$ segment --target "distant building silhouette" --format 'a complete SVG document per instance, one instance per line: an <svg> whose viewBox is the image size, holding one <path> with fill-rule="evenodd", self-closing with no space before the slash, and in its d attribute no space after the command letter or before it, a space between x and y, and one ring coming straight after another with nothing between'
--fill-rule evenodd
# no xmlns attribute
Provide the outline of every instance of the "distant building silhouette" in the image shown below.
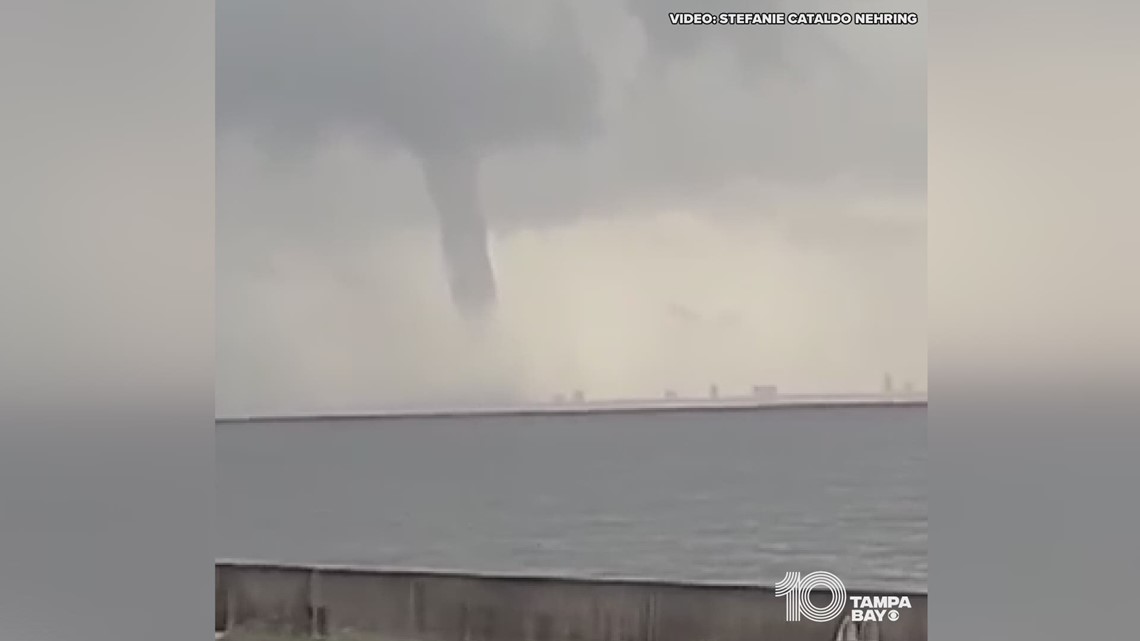
<svg viewBox="0 0 1140 641"><path fill-rule="evenodd" d="M584 393L580 390L575 390L573 394L573 399L575 403L582 403L585 401L585 397Z"/></svg>
<svg viewBox="0 0 1140 641"><path fill-rule="evenodd" d="M752 386L752 393L754 397L761 398L769 398L777 396L777 387L773 385L765 385L763 386L757 385Z"/></svg>
<svg viewBox="0 0 1140 641"><path fill-rule="evenodd" d="M716 399L719 397L719 393L718 386L714 384L710 386L709 393L710 399Z"/></svg>

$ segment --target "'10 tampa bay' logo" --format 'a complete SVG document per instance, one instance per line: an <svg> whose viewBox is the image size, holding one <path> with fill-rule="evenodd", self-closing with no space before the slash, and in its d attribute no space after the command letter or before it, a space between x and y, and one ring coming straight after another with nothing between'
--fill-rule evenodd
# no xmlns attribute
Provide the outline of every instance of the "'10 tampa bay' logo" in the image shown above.
<svg viewBox="0 0 1140 641"><path fill-rule="evenodd" d="M802 576L797 572L789 572L775 587L776 597L786 597L786 620L790 622L799 621L803 618L815 622L826 622L836 619L844 610L848 599L845 586L841 580L829 572L818 571ZM850 615L851 621L897 621L900 615L898 609L912 607L908 596L851 596L852 609ZM824 590L830 595L830 601L825 606L817 605L810 600L812 590Z"/></svg>

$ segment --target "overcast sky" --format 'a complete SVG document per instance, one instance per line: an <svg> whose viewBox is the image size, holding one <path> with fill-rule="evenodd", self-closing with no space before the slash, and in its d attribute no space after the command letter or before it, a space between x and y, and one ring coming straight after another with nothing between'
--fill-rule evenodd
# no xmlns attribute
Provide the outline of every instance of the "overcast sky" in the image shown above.
<svg viewBox="0 0 1140 641"><path fill-rule="evenodd" d="M747 392L754 383L804 391L877 389L885 372L924 388L926 375L926 25L862 27L673 27L666 13L693 8L671 0L583 1L529 0L354 1L232 0L217 6L217 401L219 414L372 408L405 404L544 399L579 388L594 398L706 393L713 382L726 394ZM461 152L476 158L479 196L498 293L490 315L476 324L451 299L439 238L440 213L425 184L422 161ZM925 10L925 4L831 0L812 9ZM768 1L756 9L783 10L792 6Z"/></svg>

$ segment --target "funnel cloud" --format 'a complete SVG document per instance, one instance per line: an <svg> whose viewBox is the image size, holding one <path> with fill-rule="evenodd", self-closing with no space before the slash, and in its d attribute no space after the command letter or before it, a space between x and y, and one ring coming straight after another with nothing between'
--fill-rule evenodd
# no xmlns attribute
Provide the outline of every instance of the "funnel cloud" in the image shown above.
<svg viewBox="0 0 1140 641"><path fill-rule="evenodd" d="M479 204L478 187L478 160L471 152L431 152L421 159L427 189L438 212L440 240L446 267L452 300L464 316L475 317L483 315L492 310L497 298L494 271L489 253L487 225Z"/></svg>
<svg viewBox="0 0 1140 641"><path fill-rule="evenodd" d="M487 244L489 223L478 194L479 170L485 158L505 149L585 141L599 130L597 69L583 47L577 23L562 4L543 6L530 29L510 18L524 12L494 11L483 3L338 0L317 5L297 0L235 0L218 5L217 85L218 125L222 135L248 133L269 156L291 155L303 159L333 141L349 138L375 150L408 154L419 163L430 201L436 210L448 284L455 306L466 316L492 309L496 300L495 277ZM380 202L373 216L390 219L394 214Z"/></svg>

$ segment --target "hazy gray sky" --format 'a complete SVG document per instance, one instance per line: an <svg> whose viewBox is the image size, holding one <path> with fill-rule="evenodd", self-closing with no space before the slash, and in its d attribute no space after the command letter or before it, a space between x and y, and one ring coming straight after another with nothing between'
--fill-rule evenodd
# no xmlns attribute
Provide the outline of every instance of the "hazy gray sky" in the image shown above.
<svg viewBox="0 0 1140 641"><path fill-rule="evenodd" d="M233 0L217 7L217 334L217 398L219 413L366 408L393 404L506 398L541 399L577 388L594 397L658 395L664 388L700 395L715 381L725 393L745 392L754 382L804 390L873 389L885 370L923 386L926 366L926 60L925 27L673 27L666 13L693 8L669 1L575 2L503 0L365 1ZM436 204L425 183L421 160L459 155L478 159L479 207L487 223L498 298L492 319L475 328L454 308L438 237ZM818 9L924 10L925 5L829 1ZM772 1L756 9L783 10L792 6Z"/></svg>

